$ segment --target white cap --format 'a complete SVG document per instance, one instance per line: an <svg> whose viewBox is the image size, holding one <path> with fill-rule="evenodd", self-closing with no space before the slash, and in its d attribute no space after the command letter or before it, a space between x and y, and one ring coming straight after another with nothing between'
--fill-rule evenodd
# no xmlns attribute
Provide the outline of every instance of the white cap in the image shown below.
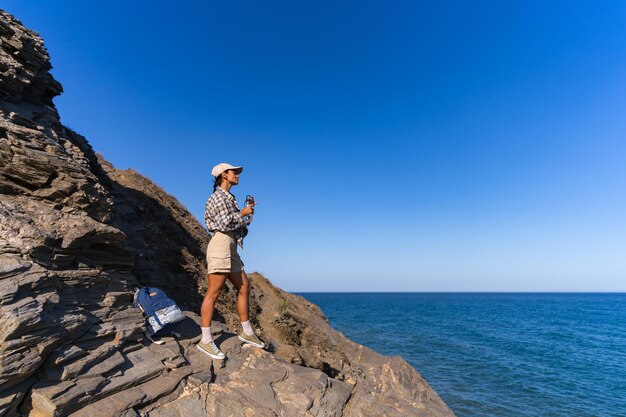
<svg viewBox="0 0 626 417"><path fill-rule="evenodd" d="M241 173L243 169L243 167L239 166L233 166L227 163L221 163L215 166L214 166L211 172L212 176L216 178L222 174L224 172L228 170L232 170L239 171L236 173Z"/></svg>

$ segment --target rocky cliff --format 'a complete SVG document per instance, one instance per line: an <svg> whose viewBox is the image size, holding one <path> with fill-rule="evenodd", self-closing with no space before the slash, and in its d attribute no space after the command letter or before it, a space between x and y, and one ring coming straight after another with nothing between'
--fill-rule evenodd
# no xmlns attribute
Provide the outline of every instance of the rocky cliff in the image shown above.
<svg viewBox="0 0 626 417"><path fill-rule="evenodd" d="M117 170L94 152L84 137L63 126L52 100L63 89L50 74L51 62L41 39L6 12L0 13L0 416L350 416L450 416L454 415L415 370L399 357L385 357L351 341L329 327L319 307L275 287L261 275L251 273L252 293L251 309L263 338L269 346L267 351L241 346L234 334L238 329L233 290L230 286L220 298L216 340L229 357L227 361L212 361L192 347L200 336L197 313L205 286L204 250L209 237L192 215L175 199L137 172ZM165 345L151 344L144 336L144 319L131 305L133 287L147 284L162 287L186 310L187 319L179 325L177 338L165 338Z"/></svg>

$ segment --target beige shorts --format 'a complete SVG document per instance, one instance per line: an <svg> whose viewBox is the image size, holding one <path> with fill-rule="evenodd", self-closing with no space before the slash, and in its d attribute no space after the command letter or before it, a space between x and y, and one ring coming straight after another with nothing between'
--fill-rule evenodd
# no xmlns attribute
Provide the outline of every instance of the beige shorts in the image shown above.
<svg viewBox="0 0 626 417"><path fill-rule="evenodd" d="M237 244L233 236L233 232L222 232L216 231L210 241L207 247L207 253L206 257L207 263L207 271L209 274L214 273L224 273L239 272L243 270L244 265L237 251Z"/></svg>

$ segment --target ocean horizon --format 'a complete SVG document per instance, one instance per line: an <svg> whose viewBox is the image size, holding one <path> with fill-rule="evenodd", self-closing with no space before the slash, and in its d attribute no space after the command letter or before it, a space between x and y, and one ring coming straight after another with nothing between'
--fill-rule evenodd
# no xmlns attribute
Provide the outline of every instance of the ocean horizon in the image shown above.
<svg viewBox="0 0 626 417"><path fill-rule="evenodd" d="M301 292L295 293L320 306L333 327L355 341L385 355L402 357L420 372L458 417L534 417L538 416L565 417L601 416L626 417L626 293L622 292Z"/></svg>
<svg viewBox="0 0 626 417"><path fill-rule="evenodd" d="M619 294L626 295L626 291L303 291L297 291L292 293L303 296L307 294Z"/></svg>

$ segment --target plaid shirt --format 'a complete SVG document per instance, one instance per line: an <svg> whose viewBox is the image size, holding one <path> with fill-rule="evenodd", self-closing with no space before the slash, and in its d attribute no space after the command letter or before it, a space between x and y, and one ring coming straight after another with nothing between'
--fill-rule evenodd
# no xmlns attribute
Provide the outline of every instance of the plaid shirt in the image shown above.
<svg viewBox="0 0 626 417"><path fill-rule="evenodd" d="M219 186L211 195L206 202L204 219L207 229L212 233L215 231L227 232L234 231L234 239L242 246L242 239L247 235L248 231L247 226L241 214L235 198L230 192L224 190Z"/></svg>

